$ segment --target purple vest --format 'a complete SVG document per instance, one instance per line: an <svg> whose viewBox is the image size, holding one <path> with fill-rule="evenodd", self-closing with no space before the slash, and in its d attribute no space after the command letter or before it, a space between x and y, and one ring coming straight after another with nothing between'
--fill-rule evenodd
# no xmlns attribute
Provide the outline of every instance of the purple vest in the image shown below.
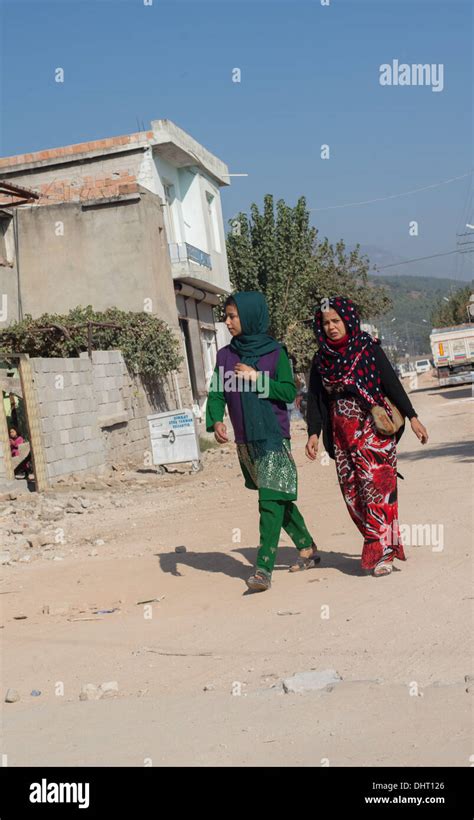
<svg viewBox="0 0 474 820"><path fill-rule="evenodd" d="M216 362L217 366L224 369L219 371L224 377L224 394L233 428L236 443L246 443L245 429L242 410L241 396L238 391L226 389L227 374L233 374L235 365L241 361L239 357L228 345L218 350ZM270 399L270 403L279 423L283 438L290 439L290 432L289 413L284 402ZM258 361L258 370L267 373L270 378L274 378L280 353L279 349L261 357Z"/></svg>

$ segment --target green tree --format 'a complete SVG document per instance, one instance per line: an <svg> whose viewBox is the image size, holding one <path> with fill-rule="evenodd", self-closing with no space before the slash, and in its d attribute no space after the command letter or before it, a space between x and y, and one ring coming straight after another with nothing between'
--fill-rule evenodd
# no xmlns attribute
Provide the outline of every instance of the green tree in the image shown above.
<svg viewBox="0 0 474 820"><path fill-rule="evenodd" d="M315 305L322 299L335 295L344 295L353 298L365 319L384 313L390 306L390 300L384 290L368 280L369 260L360 254L359 246L348 253L342 240L334 246L326 239L319 241L317 229L310 225L310 217L305 198L301 197L293 208L280 199L274 206L273 195L264 196L263 213L254 202L250 209L250 216L240 212L230 223L230 231L227 238L227 250L231 283L234 290L259 290L265 294L269 307L271 325L270 332L285 343L296 362L297 369L307 369L317 346L311 328Z"/></svg>
<svg viewBox="0 0 474 820"><path fill-rule="evenodd" d="M432 321L433 327L445 327L465 323L469 321L467 310L467 306L469 302L472 291L471 284L457 290L448 297L446 302L444 299L439 301L432 314Z"/></svg>

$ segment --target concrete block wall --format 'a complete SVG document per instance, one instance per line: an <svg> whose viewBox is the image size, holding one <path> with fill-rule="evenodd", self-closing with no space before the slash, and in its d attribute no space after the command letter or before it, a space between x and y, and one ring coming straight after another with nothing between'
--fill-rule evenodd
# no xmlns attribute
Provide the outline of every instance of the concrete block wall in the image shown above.
<svg viewBox="0 0 474 820"><path fill-rule="evenodd" d="M52 482L57 478L71 474L97 470L105 463L105 446L97 418L92 369L89 358L30 358L40 419L40 423L48 480Z"/></svg>
<svg viewBox="0 0 474 820"><path fill-rule="evenodd" d="M126 411L125 399L127 392L127 370L120 351L108 350L110 351L92 351L92 379L98 417L102 419L121 417ZM83 353L80 357L88 359L88 353Z"/></svg>
<svg viewBox="0 0 474 820"><path fill-rule="evenodd" d="M151 446L147 416L178 407L172 378L153 383L144 383L141 378L130 374L120 351L93 351L91 360L86 352L76 358L30 358L48 481L52 483L60 477L84 472L99 472L112 463L127 463L137 466L150 466Z"/></svg>
<svg viewBox="0 0 474 820"><path fill-rule="evenodd" d="M92 363L93 381L99 425L101 429L105 446L107 463L126 460L140 467L145 463L145 455L151 448L147 415L162 410L168 409L168 404L157 409L147 401L141 379L133 377L129 372L120 351L109 351L94 351L92 355Z"/></svg>

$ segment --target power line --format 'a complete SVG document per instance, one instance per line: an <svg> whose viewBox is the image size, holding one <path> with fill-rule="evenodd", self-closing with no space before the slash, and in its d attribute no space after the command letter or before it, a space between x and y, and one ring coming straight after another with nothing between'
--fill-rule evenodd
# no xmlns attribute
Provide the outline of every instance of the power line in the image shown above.
<svg viewBox="0 0 474 820"><path fill-rule="evenodd" d="M363 201L346 203L337 205L328 206L320 208L311 208L310 211L324 211L332 209L346 208L358 205L364 205L393 199L431 189L471 176L473 172L472 170L465 174L444 180L433 184L408 191L396 194Z"/></svg>
<svg viewBox="0 0 474 820"><path fill-rule="evenodd" d="M458 236L462 236L472 212L473 186L473 180L471 176L466 187L466 195L463 209L460 215L459 227L457 233ZM454 259L453 269L454 277L459 280L463 278L463 273L465 268L464 261L458 254ZM452 295L455 288L452 281L450 291ZM457 243L459 247L459 240Z"/></svg>
<svg viewBox="0 0 474 820"><path fill-rule="evenodd" d="M396 263L393 263L379 267L377 267L377 270L382 270L391 267L408 264L414 262L450 255L458 253L470 253L474 252L474 249L470 251L460 251L458 249L448 252L440 253L422 257L415 258Z"/></svg>

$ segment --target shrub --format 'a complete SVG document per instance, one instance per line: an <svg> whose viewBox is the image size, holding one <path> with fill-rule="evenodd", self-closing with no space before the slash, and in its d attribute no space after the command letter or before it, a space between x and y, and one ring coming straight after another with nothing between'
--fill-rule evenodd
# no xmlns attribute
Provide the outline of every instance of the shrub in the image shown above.
<svg viewBox="0 0 474 820"><path fill-rule="evenodd" d="M7 358L24 352L33 357L75 357L88 349L90 327L92 350L120 349L130 371L145 376L161 377L178 368L182 360L176 336L164 321L146 312L129 312L112 308L99 312L90 306L73 308L67 315L45 314L34 320L29 314L22 320L0 331L0 356ZM104 323L110 323L114 327L100 326Z"/></svg>

